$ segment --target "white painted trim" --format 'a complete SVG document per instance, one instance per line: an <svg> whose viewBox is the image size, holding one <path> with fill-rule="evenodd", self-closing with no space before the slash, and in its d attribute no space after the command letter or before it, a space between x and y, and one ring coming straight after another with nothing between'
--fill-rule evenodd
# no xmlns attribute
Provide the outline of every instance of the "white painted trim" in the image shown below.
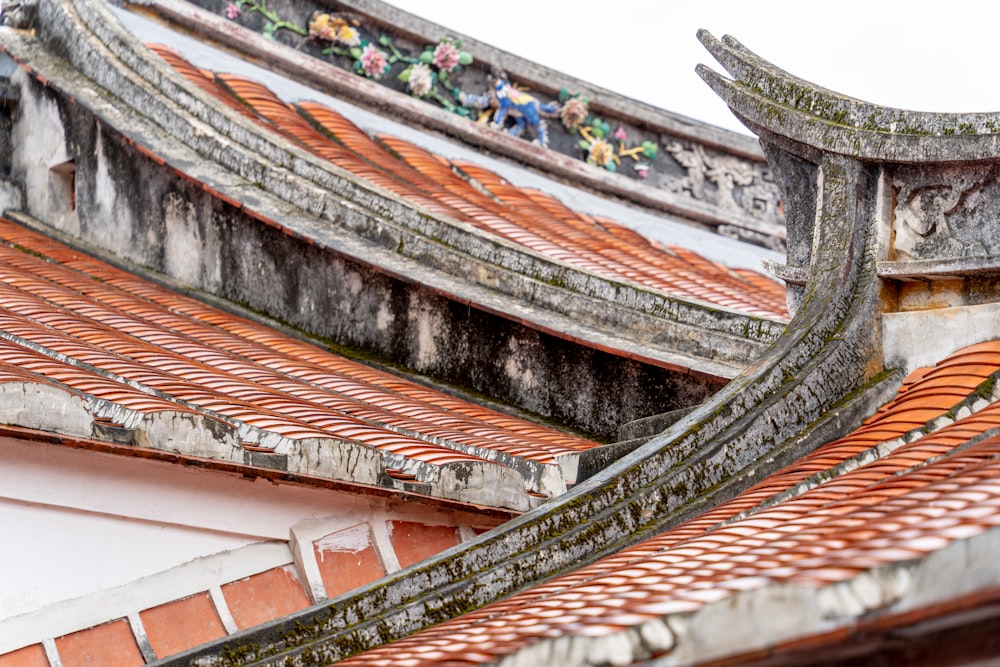
<svg viewBox="0 0 1000 667"><path fill-rule="evenodd" d="M127 620L144 661L148 663L156 660L157 656L151 644L145 631L144 625L138 612L133 612L127 615Z"/></svg>
<svg viewBox="0 0 1000 667"><path fill-rule="evenodd" d="M478 537L478 535L472 527L468 525L458 525L458 532L461 544L472 540Z"/></svg>
<svg viewBox="0 0 1000 667"><path fill-rule="evenodd" d="M386 575L399 571L401 567L392 545L388 524L389 517L384 515L376 515L371 522L371 527L374 546L382 562Z"/></svg>
<svg viewBox="0 0 1000 667"><path fill-rule="evenodd" d="M290 530L290 547L300 581L307 583L306 590L313 604L325 601L328 596L316 558L310 529L301 530L298 526L293 526Z"/></svg>
<svg viewBox="0 0 1000 667"><path fill-rule="evenodd" d="M229 608L220 586L216 585L211 587L208 591L209 595L222 624L228 634L235 634L239 629Z"/></svg>
<svg viewBox="0 0 1000 667"><path fill-rule="evenodd" d="M59 653L54 641L55 640L50 638L42 641L42 646L50 666L51 667L63 667ZM29 645L35 642L30 642L24 645Z"/></svg>
<svg viewBox="0 0 1000 667"><path fill-rule="evenodd" d="M264 571L292 563L292 557L287 544L282 542L264 542L193 560L166 571L117 587L104 590L72 600L58 602L31 613L0 620L0 655L26 646L97 625L113 619L126 617L130 614L208 590L215 586L245 578Z"/></svg>

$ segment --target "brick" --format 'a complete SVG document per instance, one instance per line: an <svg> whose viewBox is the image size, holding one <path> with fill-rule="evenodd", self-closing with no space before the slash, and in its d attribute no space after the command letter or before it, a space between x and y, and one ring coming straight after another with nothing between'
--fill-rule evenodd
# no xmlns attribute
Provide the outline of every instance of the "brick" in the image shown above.
<svg viewBox="0 0 1000 667"><path fill-rule="evenodd" d="M57 638L55 642L63 667L131 667L145 664L128 622L124 619L118 619L104 624Z"/></svg>
<svg viewBox="0 0 1000 667"><path fill-rule="evenodd" d="M309 600L290 565L272 569L222 586L221 588L231 614L237 625L241 630L283 617L309 605Z"/></svg>
<svg viewBox="0 0 1000 667"><path fill-rule="evenodd" d="M400 566L404 568L454 546L459 543L459 536L456 528L451 526L430 525L412 522L398 521L391 521L390 526L391 542Z"/></svg>
<svg viewBox="0 0 1000 667"><path fill-rule="evenodd" d="M150 644L158 657L162 658L185 650L224 636L226 633L210 598L206 592L139 612Z"/></svg>
<svg viewBox="0 0 1000 667"><path fill-rule="evenodd" d="M43 648L40 644L35 644L1 655L0 656L0 667L50 667Z"/></svg>
<svg viewBox="0 0 1000 667"><path fill-rule="evenodd" d="M328 596L333 597L376 580L385 575L385 571L371 538L371 534L367 524L361 524L331 534L315 542L314 549L317 562Z"/></svg>

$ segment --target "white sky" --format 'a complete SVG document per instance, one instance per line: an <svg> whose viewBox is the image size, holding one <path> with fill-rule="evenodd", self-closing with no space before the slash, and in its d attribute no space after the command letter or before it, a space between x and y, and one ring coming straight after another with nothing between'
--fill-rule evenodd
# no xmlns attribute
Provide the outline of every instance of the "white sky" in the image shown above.
<svg viewBox="0 0 1000 667"><path fill-rule="evenodd" d="M748 133L693 71L698 62L722 71L694 35L702 27L718 37L729 33L764 58L794 74L828 88L875 103L925 111L1000 111L1000 87L996 84L1000 3L985 0L911 1L845 0L830 2L807 0L617 0L613 2L529 0L457 2L453 0L388 0L391 4L501 49L656 106L720 126Z"/></svg>

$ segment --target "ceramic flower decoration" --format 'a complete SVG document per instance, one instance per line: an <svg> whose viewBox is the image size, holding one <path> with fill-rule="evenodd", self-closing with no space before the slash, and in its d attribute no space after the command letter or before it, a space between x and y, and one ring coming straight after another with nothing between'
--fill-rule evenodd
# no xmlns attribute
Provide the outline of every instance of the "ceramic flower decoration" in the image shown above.
<svg viewBox="0 0 1000 667"><path fill-rule="evenodd" d="M367 77L378 80L389 70L390 65L388 55L376 47L374 43L369 43L362 51L356 65Z"/></svg>
<svg viewBox="0 0 1000 667"><path fill-rule="evenodd" d="M460 63L460 52L455 43L450 40L442 40L435 48L433 52L433 63L439 69L446 72L450 72L456 68Z"/></svg>
<svg viewBox="0 0 1000 667"><path fill-rule="evenodd" d="M424 98L430 93L434 83L434 76L429 66L423 63L417 63L410 68L405 80L409 89L414 96Z"/></svg>
<svg viewBox="0 0 1000 667"><path fill-rule="evenodd" d="M567 130L573 131L577 130L583 125L589 114L588 104L586 99L578 97L573 97L565 101L560 110L560 119Z"/></svg>
<svg viewBox="0 0 1000 667"><path fill-rule="evenodd" d="M615 152L614 147L607 141L603 139L597 139L590 144L587 162L599 166L607 168L613 171Z"/></svg>
<svg viewBox="0 0 1000 667"><path fill-rule="evenodd" d="M308 25L309 35L313 38L332 43L339 43L348 46L358 46L361 40L358 30L342 17L316 12Z"/></svg>

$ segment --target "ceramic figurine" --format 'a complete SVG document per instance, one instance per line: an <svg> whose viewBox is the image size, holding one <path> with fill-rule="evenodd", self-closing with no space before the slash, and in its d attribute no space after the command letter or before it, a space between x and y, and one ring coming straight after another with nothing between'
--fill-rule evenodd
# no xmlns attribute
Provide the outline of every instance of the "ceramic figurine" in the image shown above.
<svg viewBox="0 0 1000 667"><path fill-rule="evenodd" d="M535 143L548 147L547 126L542 114L553 115L559 112L556 104L543 104L536 98L513 87L504 76L493 77L490 89L486 92L478 95L470 94L462 94L460 101L466 106L481 109L494 108L494 114L492 124L496 129L503 129L508 116L516 122L508 131L511 135L520 136L524 131L526 126L535 133Z"/></svg>

